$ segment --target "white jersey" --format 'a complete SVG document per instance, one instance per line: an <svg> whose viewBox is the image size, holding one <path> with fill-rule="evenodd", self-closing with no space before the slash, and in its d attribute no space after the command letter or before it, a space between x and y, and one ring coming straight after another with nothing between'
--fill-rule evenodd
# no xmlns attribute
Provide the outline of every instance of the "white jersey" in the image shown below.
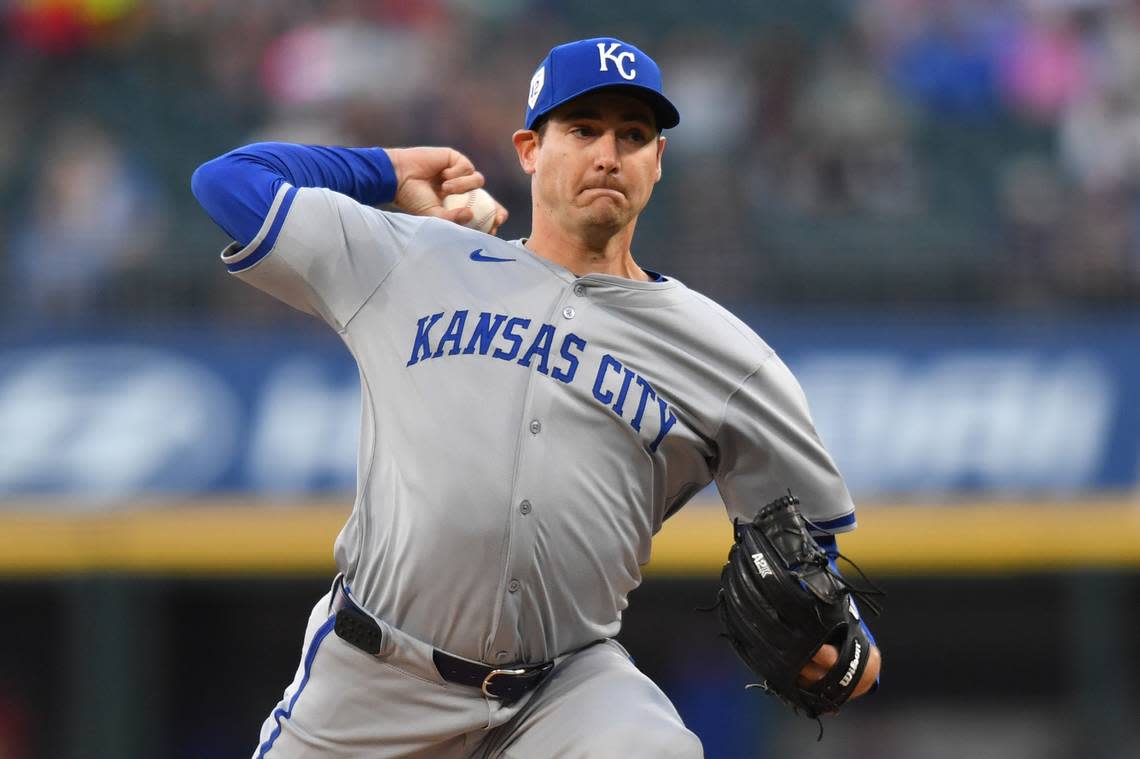
<svg viewBox="0 0 1140 759"><path fill-rule="evenodd" d="M854 507L841 477L814 430L801 389L784 364L753 331L721 307L677 281L645 282L598 274L578 276L523 247L448 222L376 210L330 190L293 188L282 186L259 235L246 248L228 247L222 258L238 277L291 305L320 316L339 333L359 365L363 401L355 509L337 540L335 559L361 605L406 633L454 654L487 662L539 662L618 632L629 592L637 586L661 522L714 479L731 517L750 519L759 507L790 490L800 498L805 516L830 533L854 527ZM272 251L260 250L260 241L280 229Z"/></svg>

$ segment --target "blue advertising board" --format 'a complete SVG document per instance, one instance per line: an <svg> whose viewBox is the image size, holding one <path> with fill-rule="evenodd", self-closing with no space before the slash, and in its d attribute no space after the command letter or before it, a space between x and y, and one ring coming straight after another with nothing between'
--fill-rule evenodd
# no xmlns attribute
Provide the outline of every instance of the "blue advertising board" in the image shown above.
<svg viewBox="0 0 1140 759"><path fill-rule="evenodd" d="M861 318L856 315L796 319L758 312L744 316L787 362L803 385L819 430L857 497L884 498L983 492L1000 496L1133 489L1140 481L1140 317L1046 323L992 318ZM199 327L91 335L58 333L0 337L0 496L46 495L95 503L154 494L252 493L285 499L354 488L360 399L357 372L350 355L335 336L314 330L264 332Z"/></svg>

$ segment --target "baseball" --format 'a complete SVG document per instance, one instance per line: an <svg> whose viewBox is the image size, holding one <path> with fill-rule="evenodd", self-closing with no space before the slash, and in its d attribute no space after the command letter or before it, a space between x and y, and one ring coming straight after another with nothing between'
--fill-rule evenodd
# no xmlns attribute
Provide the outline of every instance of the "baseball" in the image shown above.
<svg viewBox="0 0 1140 759"><path fill-rule="evenodd" d="M493 197L481 187L466 193L449 195L443 199L442 204L445 209L450 210L466 207L472 210L474 216L465 226L490 234L495 224L497 205Z"/></svg>

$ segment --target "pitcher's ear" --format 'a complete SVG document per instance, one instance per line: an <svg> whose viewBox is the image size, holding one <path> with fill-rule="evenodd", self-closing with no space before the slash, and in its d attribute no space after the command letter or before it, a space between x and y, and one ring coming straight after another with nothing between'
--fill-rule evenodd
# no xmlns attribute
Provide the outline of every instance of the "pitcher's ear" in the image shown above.
<svg viewBox="0 0 1140 759"><path fill-rule="evenodd" d="M516 131L513 135L512 140L519 159L520 165L525 173L529 175L534 173L537 159L537 152L539 145L539 135L537 131L524 129Z"/></svg>

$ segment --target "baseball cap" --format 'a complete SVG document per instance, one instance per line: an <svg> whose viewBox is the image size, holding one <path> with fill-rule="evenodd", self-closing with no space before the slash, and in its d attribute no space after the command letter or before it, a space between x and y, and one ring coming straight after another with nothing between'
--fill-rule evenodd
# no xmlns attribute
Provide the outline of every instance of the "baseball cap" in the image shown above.
<svg viewBox="0 0 1140 759"><path fill-rule="evenodd" d="M568 101L587 93L606 88L623 88L653 107L659 129L676 127L680 119L677 109L663 94L660 69L655 61L637 47L612 37L602 37L575 41L554 47L542 61L531 79L525 118L525 128L531 129L537 120Z"/></svg>

